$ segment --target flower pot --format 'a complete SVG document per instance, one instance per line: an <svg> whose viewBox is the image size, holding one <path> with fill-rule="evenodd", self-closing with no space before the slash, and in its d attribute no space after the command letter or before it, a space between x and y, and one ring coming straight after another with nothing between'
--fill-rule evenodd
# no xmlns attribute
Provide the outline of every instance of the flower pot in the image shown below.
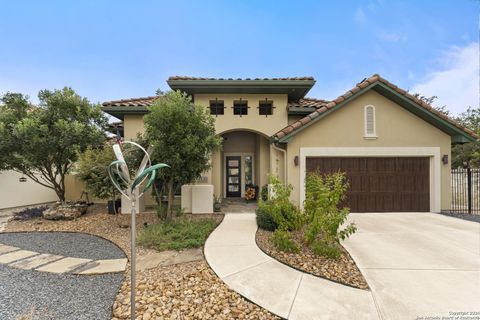
<svg viewBox="0 0 480 320"><path fill-rule="evenodd" d="M111 214L116 214L121 206L121 200L119 199L115 200L109 200L107 204L108 204L108 213Z"/></svg>

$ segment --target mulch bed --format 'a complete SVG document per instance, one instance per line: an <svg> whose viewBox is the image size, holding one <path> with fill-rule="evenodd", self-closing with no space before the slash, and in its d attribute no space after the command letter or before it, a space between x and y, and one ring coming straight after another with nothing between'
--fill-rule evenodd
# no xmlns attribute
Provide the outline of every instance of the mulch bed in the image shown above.
<svg viewBox="0 0 480 320"><path fill-rule="evenodd" d="M369 288L367 283L354 261L346 250L342 247L342 255L337 259L330 259L320 256L315 255L310 248L303 244L301 232L292 232L292 239L299 245L300 249L298 253L291 253L280 251L274 247L271 241L272 232L258 229L256 235L256 241L258 246L267 254L283 263L300 270L314 275L357 288L368 290Z"/></svg>

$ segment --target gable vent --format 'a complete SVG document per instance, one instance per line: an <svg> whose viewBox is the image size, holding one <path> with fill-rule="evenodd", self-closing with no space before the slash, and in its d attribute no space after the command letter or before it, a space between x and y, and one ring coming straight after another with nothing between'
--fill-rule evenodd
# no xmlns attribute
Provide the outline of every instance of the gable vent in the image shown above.
<svg viewBox="0 0 480 320"><path fill-rule="evenodd" d="M375 122L375 107L371 105L369 105L365 107L365 137L376 137Z"/></svg>

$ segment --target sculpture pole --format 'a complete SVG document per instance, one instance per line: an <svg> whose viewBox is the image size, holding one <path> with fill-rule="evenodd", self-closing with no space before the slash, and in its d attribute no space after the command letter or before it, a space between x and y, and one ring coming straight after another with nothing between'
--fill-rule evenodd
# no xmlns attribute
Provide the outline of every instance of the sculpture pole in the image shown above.
<svg viewBox="0 0 480 320"><path fill-rule="evenodd" d="M110 179L119 192L127 198L131 203L131 255L130 259L131 275L131 319L135 320L135 293L136 289L135 272L136 268L135 264L136 260L136 202L152 185L156 177L157 170L169 166L163 163L154 165L151 165L151 161L148 152L137 143L129 141L124 141L123 144L129 144L141 150L144 154L143 159L133 178L130 177L130 172L123 155L120 144L113 145L113 149L117 160L112 162L107 169ZM135 193L138 188L148 177L148 182L141 192L137 197Z"/></svg>
<svg viewBox="0 0 480 320"><path fill-rule="evenodd" d="M131 303L131 320L135 320L135 311L136 305L135 299L136 283L135 279L136 263L136 202L135 193L133 190L132 194L131 209L131 298L130 296Z"/></svg>

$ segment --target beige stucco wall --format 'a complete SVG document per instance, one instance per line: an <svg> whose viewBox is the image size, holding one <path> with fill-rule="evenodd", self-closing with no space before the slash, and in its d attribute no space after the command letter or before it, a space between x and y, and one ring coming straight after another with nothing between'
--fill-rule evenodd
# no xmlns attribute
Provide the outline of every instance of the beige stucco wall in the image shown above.
<svg viewBox="0 0 480 320"><path fill-rule="evenodd" d="M19 179L23 176L19 173L14 171L2 171L0 174L0 209L31 205L49 202L58 201L58 198L56 194L53 190L34 182L30 178L26 177L27 181L25 182L20 182Z"/></svg>
<svg viewBox="0 0 480 320"><path fill-rule="evenodd" d="M80 200L78 199L86 200L86 196L81 194L85 191L87 192L84 181L83 183L78 176L79 175L71 174L65 176L65 186L66 190L65 195L66 200ZM97 203L105 203L108 201L104 199L98 199L94 197L90 193L89 197L89 201Z"/></svg>
<svg viewBox="0 0 480 320"><path fill-rule="evenodd" d="M300 156L300 147L333 147L337 148L350 147L440 147L440 155L448 155L451 160L451 137L396 104L373 91L369 91L353 100L336 111L295 135L288 145L287 165L288 169L288 182L293 185L292 200L298 203L300 198L300 176L299 166L294 166L294 156ZM378 138L374 140L368 140L364 138L364 109L365 105L374 105L376 109L376 131ZM441 183L440 190L442 210L450 208L450 165L440 164Z"/></svg>
<svg viewBox="0 0 480 320"><path fill-rule="evenodd" d="M124 136L125 140L136 140L137 136L137 134L146 132L145 131L144 123L143 119L143 115L125 115L124 118Z"/></svg>
<svg viewBox="0 0 480 320"><path fill-rule="evenodd" d="M217 115L215 123L216 132L219 134L233 130L244 130L262 133L265 137L269 137L288 124L287 102L287 94L268 94L266 95L256 94L197 94L194 97L195 103L209 108L209 101L217 99L224 101L224 115ZM241 117L233 114L233 101L241 98L248 101L248 114ZM273 114L268 116L260 115L258 107L260 101L266 99L273 101Z"/></svg>

